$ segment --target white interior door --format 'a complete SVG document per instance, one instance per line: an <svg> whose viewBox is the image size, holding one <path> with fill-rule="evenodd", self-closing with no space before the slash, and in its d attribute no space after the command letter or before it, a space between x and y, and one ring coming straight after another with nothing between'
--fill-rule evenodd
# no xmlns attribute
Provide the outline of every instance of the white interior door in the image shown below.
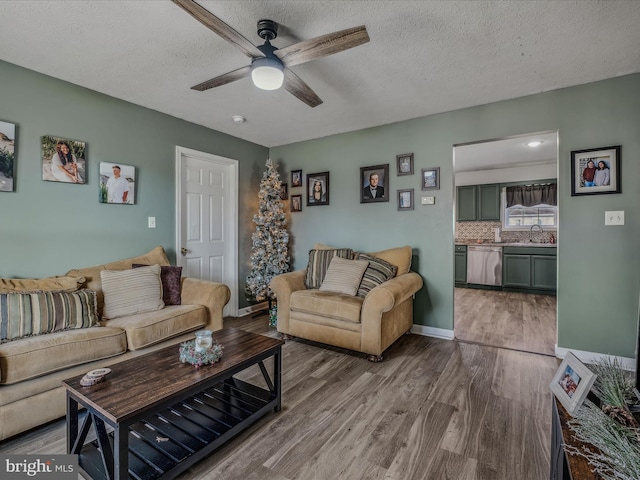
<svg viewBox="0 0 640 480"><path fill-rule="evenodd" d="M224 310L224 316L237 316L238 308L237 275L237 209L238 161L181 147L176 147L177 193L177 264L183 267L183 276L192 277L226 284L231 289L231 298Z"/></svg>

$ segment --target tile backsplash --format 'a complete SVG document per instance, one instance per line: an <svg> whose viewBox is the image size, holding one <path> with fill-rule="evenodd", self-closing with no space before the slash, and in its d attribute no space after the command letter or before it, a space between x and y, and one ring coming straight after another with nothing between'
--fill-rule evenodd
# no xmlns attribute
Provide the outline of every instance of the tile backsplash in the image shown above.
<svg viewBox="0 0 640 480"><path fill-rule="evenodd" d="M456 222L456 240L486 240L493 241L495 237L495 228L501 228L502 223L498 222ZM511 231L507 232L500 230L501 241L506 243L513 242L519 242L529 240L530 231ZM533 236L534 241L540 243L548 243L552 232L558 242L557 231L545 231L541 232L537 229L534 229Z"/></svg>

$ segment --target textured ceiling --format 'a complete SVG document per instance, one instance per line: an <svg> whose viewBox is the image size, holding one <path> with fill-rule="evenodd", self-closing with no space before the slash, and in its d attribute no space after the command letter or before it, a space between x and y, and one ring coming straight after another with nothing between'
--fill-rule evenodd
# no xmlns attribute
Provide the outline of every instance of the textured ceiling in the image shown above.
<svg viewBox="0 0 640 480"><path fill-rule="evenodd" d="M204 92L190 90L193 85L248 64L249 60L239 49L223 40L168 0L96 0L10 1L0 1L0 59L269 147L271 147L584 83L640 71L640 1L399 1L305 1L281 0L203 1L198 2L257 45L263 43L256 33L256 21L266 17L281 24L279 37L272 44L280 48L296 42L357 25L366 25L371 42L344 52L292 68L325 102L312 110L283 89L273 92L257 90L248 78ZM234 125L230 116L238 114L247 117L246 124Z"/></svg>

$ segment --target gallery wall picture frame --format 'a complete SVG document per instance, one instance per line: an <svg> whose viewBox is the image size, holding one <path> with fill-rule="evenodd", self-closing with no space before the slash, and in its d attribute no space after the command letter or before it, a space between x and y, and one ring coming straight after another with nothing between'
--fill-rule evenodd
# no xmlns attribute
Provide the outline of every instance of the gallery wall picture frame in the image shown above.
<svg viewBox="0 0 640 480"><path fill-rule="evenodd" d="M590 371L570 350L566 355L554 376L552 381L550 387L555 396L563 405L569 414L573 416L577 409L581 406L588 394L596 378L596 374Z"/></svg>
<svg viewBox="0 0 640 480"><path fill-rule="evenodd" d="M100 162L99 177L99 199L100 203L131 205L135 205L136 181L136 170L134 166L118 163Z"/></svg>
<svg viewBox="0 0 640 480"><path fill-rule="evenodd" d="M15 192L16 155L17 140L16 137L16 124L0 120L0 192Z"/></svg>
<svg viewBox="0 0 640 480"><path fill-rule="evenodd" d="M291 212L301 212L302 210L302 195L292 195L291 198L291 205L290 203L291 208Z"/></svg>
<svg viewBox="0 0 640 480"><path fill-rule="evenodd" d="M289 198L288 191L288 187L287 183L281 183L280 194L280 199L282 200L286 200Z"/></svg>
<svg viewBox="0 0 640 480"><path fill-rule="evenodd" d="M307 174L306 178L307 184L307 206L329 205L330 196L329 183L329 172L321 172L317 173Z"/></svg>
<svg viewBox="0 0 640 480"><path fill-rule="evenodd" d="M389 186L389 164L360 167L360 181L359 185L360 195L360 203L366 203L389 202L390 187Z"/></svg>
<svg viewBox="0 0 640 480"><path fill-rule="evenodd" d="M621 193L621 145L615 146L572 151L571 156L571 195L576 196Z"/></svg>
<svg viewBox="0 0 640 480"><path fill-rule="evenodd" d="M86 183L87 174L86 167L87 147L86 143L82 141L48 135L41 136L42 164L42 180L47 181L75 184L82 184Z"/></svg>
<svg viewBox="0 0 640 480"><path fill-rule="evenodd" d="M412 175L414 174L414 153L405 153L407 154L396 155L396 172L397 176Z"/></svg>
<svg viewBox="0 0 640 480"><path fill-rule="evenodd" d="M439 182L440 178L440 167L436 167L432 168L428 168L422 169L422 174L421 178L422 186L422 190L439 190L440 188Z"/></svg>
<svg viewBox="0 0 640 480"><path fill-rule="evenodd" d="M302 185L302 170L292 170L291 173L291 187L301 187Z"/></svg>
<svg viewBox="0 0 640 480"><path fill-rule="evenodd" d="M397 190L398 200L398 211L403 211L414 210L414 189L403 189Z"/></svg>

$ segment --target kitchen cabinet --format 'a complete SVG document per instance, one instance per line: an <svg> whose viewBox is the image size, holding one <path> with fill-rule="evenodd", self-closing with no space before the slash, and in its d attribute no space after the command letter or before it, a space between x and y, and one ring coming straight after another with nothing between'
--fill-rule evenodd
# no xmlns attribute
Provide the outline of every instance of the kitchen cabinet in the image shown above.
<svg viewBox="0 0 640 480"><path fill-rule="evenodd" d="M455 245L454 249L455 267L454 274L454 278L455 286L466 286L467 282L467 247L464 245Z"/></svg>
<svg viewBox="0 0 640 480"><path fill-rule="evenodd" d="M500 184L487 184L483 185L461 186L456 188L457 194L457 221L500 221Z"/></svg>
<svg viewBox="0 0 640 480"><path fill-rule="evenodd" d="M504 247L503 252L503 288L520 289L534 292L547 293L556 293L556 274L557 268L556 247Z"/></svg>

